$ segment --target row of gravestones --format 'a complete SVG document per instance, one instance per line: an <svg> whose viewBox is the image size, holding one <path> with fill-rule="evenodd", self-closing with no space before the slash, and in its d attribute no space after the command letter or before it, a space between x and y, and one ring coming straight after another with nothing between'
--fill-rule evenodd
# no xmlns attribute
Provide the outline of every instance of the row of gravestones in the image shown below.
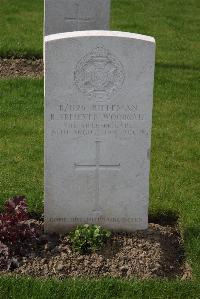
<svg viewBox="0 0 200 299"><path fill-rule="evenodd" d="M148 228L149 181L153 93L155 54L155 40L151 37L123 32L99 31L109 28L110 0L45 0L45 7L45 177L45 230L52 232L65 232L80 224L98 224L113 230L130 231Z"/></svg>

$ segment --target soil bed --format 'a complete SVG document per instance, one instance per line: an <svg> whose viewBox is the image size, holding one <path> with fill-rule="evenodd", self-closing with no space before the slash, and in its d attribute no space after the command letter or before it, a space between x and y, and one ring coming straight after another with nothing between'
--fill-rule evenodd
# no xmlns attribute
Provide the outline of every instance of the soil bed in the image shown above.
<svg viewBox="0 0 200 299"><path fill-rule="evenodd" d="M103 277L118 277L131 278L135 277L144 279L149 278L175 278L186 279L191 277L191 271L184 258L184 254L180 235L176 226L153 224L149 224L148 230L144 231L138 231L134 233L113 233L102 249L94 253L83 255L73 251L68 236L69 235L61 236L54 234L48 235L43 233L43 223L33 219L34 225L39 226L41 233L39 238L20 245L16 252L18 253L14 258L9 270L2 273L9 273L36 276L65 278L66 277L92 277L96 278Z"/></svg>
<svg viewBox="0 0 200 299"><path fill-rule="evenodd" d="M16 59L13 58L9 59L0 59L0 77L4 78L21 77L39 78L43 76L43 60L41 59L32 60L30 59Z"/></svg>

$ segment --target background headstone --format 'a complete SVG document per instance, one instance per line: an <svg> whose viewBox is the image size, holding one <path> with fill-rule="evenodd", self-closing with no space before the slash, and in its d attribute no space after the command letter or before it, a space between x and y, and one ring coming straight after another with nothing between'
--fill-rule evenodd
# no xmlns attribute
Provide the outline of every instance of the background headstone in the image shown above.
<svg viewBox="0 0 200 299"><path fill-rule="evenodd" d="M78 224L95 223L114 230L133 231L139 229L146 229L148 224L149 178L153 93L155 54L155 40L150 37L129 33L102 31L90 31L59 34L45 38L45 133L45 229L49 231L66 232Z"/></svg>
<svg viewBox="0 0 200 299"><path fill-rule="evenodd" d="M74 31L91 30L109 30L110 14L110 0L45 0L45 35L48 35L58 33Z"/></svg>

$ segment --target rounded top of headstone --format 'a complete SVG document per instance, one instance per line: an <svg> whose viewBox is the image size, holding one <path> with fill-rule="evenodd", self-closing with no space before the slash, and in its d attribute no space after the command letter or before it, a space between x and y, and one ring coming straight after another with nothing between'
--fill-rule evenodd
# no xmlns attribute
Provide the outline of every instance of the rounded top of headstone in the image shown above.
<svg viewBox="0 0 200 299"><path fill-rule="evenodd" d="M155 39L153 37L139 34L127 32L115 31L94 30L89 30L91 31L78 31L62 33L54 34L46 36L45 37L45 42L48 42L56 40L63 39L81 37L101 37L99 36L108 37L117 37L126 38L144 41L146 42L155 43Z"/></svg>

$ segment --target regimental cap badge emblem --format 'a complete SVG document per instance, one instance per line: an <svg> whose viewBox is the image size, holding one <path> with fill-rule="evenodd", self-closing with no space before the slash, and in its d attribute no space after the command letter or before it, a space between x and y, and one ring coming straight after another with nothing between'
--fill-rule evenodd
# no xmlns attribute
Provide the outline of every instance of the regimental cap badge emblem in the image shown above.
<svg viewBox="0 0 200 299"><path fill-rule="evenodd" d="M118 58L113 55L110 51L104 48L103 45L98 46L91 52L85 56L77 63L74 74L74 81L80 92L90 97L101 100L111 98L116 92L120 90L123 84L125 79L125 75L124 68Z"/></svg>

